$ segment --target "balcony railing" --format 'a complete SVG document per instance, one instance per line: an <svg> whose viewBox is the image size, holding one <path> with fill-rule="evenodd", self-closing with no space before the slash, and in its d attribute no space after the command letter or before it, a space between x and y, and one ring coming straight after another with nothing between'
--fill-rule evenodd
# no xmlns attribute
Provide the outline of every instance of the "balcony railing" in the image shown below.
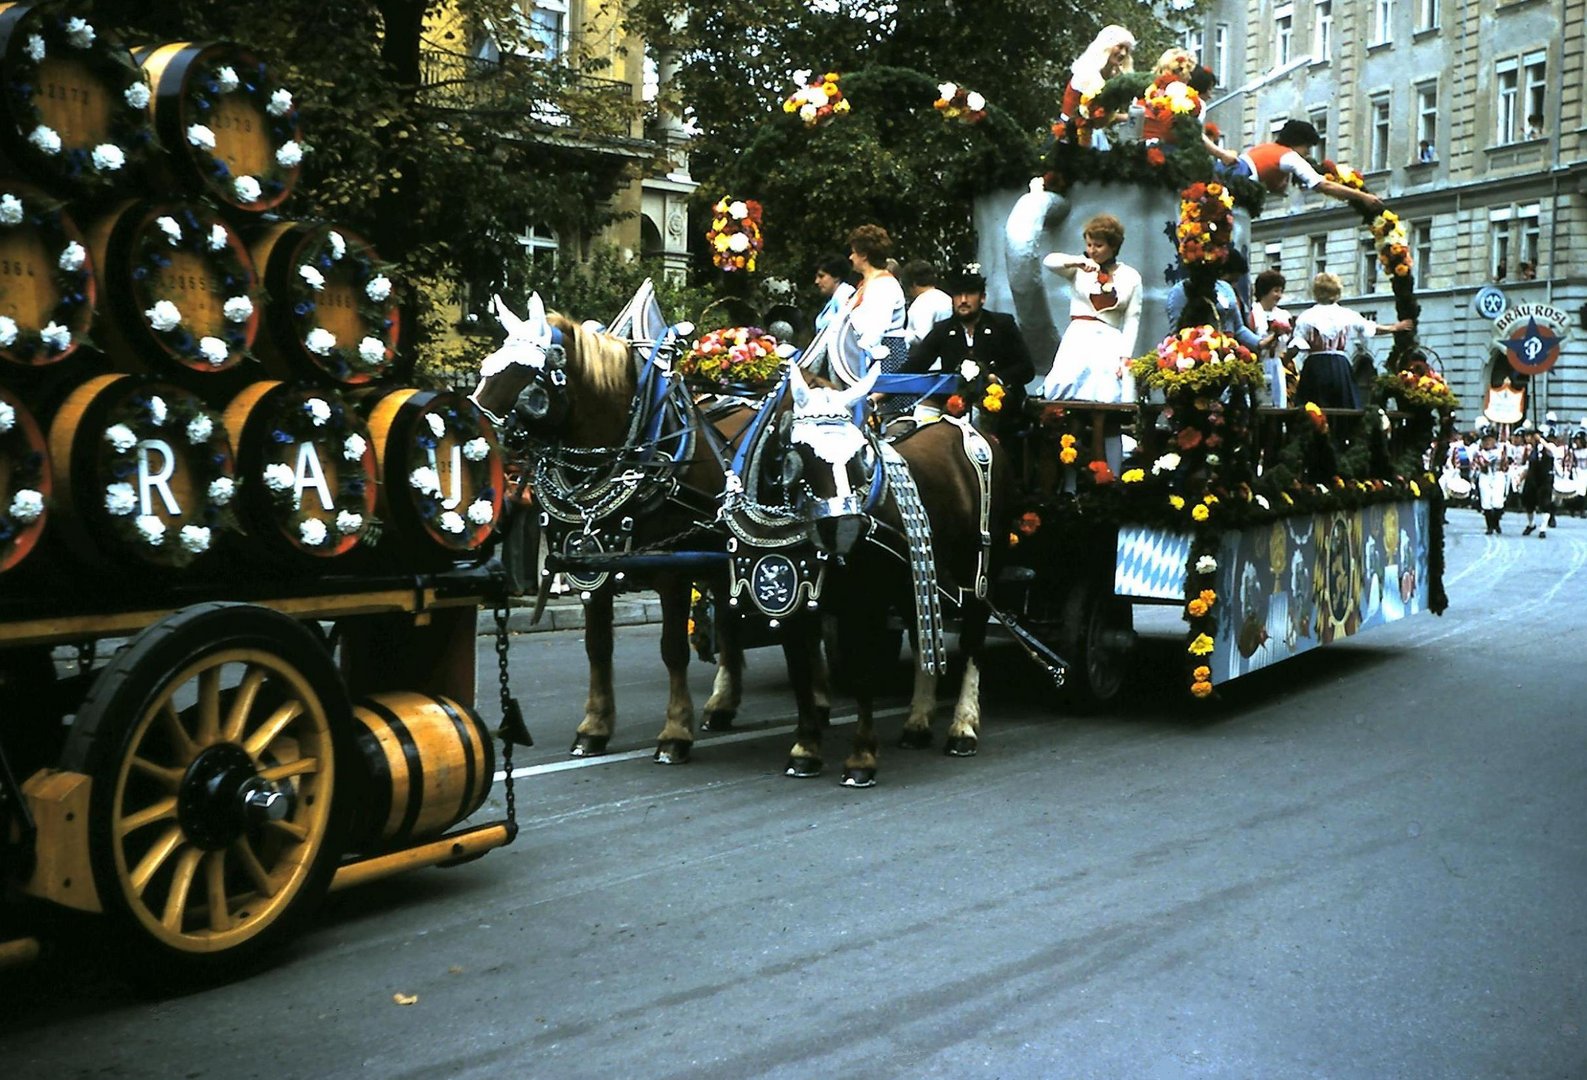
<svg viewBox="0 0 1587 1080"><path fill-rule="evenodd" d="M433 107L481 116L522 117L552 127L590 128L608 135L627 135L627 110L633 100L633 87L624 81L593 76L567 66L536 57L508 54L489 59L428 46L421 60L422 96Z"/></svg>

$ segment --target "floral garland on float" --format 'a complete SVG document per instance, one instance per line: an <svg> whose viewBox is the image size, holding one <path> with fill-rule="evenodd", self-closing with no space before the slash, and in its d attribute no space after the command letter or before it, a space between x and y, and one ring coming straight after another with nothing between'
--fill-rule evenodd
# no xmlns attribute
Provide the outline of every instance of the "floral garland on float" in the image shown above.
<svg viewBox="0 0 1587 1080"><path fill-rule="evenodd" d="M336 229L324 226L299 249L300 261L290 276L289 296L294 335L319 366L338 380L353 381L384 375L395 353L398 340L398 310L393 299L394 285L367 242L348 239ZM325 324L319 312L328 286L338 275L349 278L354 289L356 312L364 330L379 328L379 336L367 332L356 342L342 341Z"/></svg>
<svg viewBox="0 0 1587 1080"><path fill-rule="evenodd" d="M756 200L739 200L726 196L714 203L712 222L707 232L707 243L716 266L725 271L753 272L756 268L757 255L765 248L762 226L763 207Z"/></svg>
<svg viewBox="0 0 1587 1080"><path fill-rule="evenodd" d="M944 411L946 415L957 418L965 416L974 407L993 414L1002 412L1007 394L1006 387L996 375L973 360L964 360L957 373L960 381L958 389L945 400Z"/></svg>
<svg viewBox="0 0 1587 1080"><path fill-rule="evenodd" d="M733 327L710 332L697 339L688 351L675 362L673 369L697 390L710 393L761 393L773 383L782 369L786 347L773 336L756 327Z"/></svg>
<svg viewBox="0 0 1587 1080"><path fill-rule="evenodd" d="M17 131L16 148L31 165L80 189L98 190L110 187L145 155L154 135L149 116L150 88L130 52L114 34L104 33L88 20L92 4L75 2L8 6L11 10L0 15L7 43L1 60L6 71L6 106ZM104 114L105 128L72 114L76 95L58 94L66 82L82 79L84 72L95 80L111 100ZM100 141L77 145L66 142L87 126Z"/></svg>
<svg viewBox="0 0 1587 1080"><path fill-rule="evenodd" d="M288 193L310 148L300 139L299 112L291 91L272 81L265 65L245 53L237 53L234 63L227 63L224 54L209 58L205 67L189 74L183 112L190 121L182 134L199 171L234 205L250 210L266 210L278 204ZM210 118L227 98L247 101L264 117L272 154L265 169L257 175L233 173L227 162L215 154L217 141L214 129L199 120Z"/></svg>
<svg viewBox="0 0 1587 1080"><path fill-rule="evenodd" d="M65 215L60 205L27 188L17 187L0 192L0 239L13 230L31 231L42 244L46 256L51 259L50 278L58 297L42 328L22 325L9 315L0 315L0 355L24 364L39 365L58 361L74 350L85 335L92 316L95 287L92 261L75 226Z"/></svg>
<svg viewBox="0 0 1587 1080"><path fill-rule="evenodd" d="M1181 218L1176 231L1178 251L1182 263L1188 268L1209 268L1217 272L1227 259L1233 239L1235 198L1231 192L1218 182L1196 182L1181 192L1180 212Z"/></svg>
<svg viewBox="0 0 1587 1080"><path fill-rule="evenodd" d="M987 103L985 97L977 92L969 90L952 82L944 82L937 87L938 95L932 106L942 114L945 120L953 121L957 120L967 124L977 124L987 117Z"/></svg>
<svg viewBox="0 0 1587 1080"><path fill-rule="evenodd" d="M256 273L244 254L238 237L219 215L205 206L168 207L138 231L132 263L132 302L160 346L190 369L206 372L228 370L246 358L258 325ZM172 297L157 292L177 258L199 261L201 272L181 274L182 285L201 284L218 310L197 316L191 309L185 313Z"/></svg>
<svg viewBox="0 0 1587 1080"><path fill-rule="evenodd" d="M183 567L210 550L218 534L238 529L233 502L236 491L231 445L221 418L193 395L173 387L155 385L125 396L111 406L99 443L99 460L94 475L111 477L103 489L102 504L114 539L149 561L172 567ZM140 456L151 451L177 456L172 470L185 473L180 484L173 481L165 488L139 490ZM189 491L201 499L197 510L167 501L164 492Z"/></svg>
<svg viewBox="0 0 1587 1080"><path fill-rule="evenodd" d="M1144 89L1141 99L1145 112L1142 134L1145 141L1174 141L1174 124L1181 118L1196 119L1202 112L1202 100L1199 93L1189 85L1179 73L1170 71L1160 74Z"/></svg>
<svg viewBox="0 0 1587 1080"><path fill-rule="evenodd" d="M43 529L51 493L51 481L42 433L22 402L0 386L0 536L0 574L11 568L24 558Z"/></svg>
<svg viewBox="0 0 1587 1080"><path fill-rule="evenodd" d="M839 86L841 75L835 72L826 72L819 81L808 84L790 95L783 103L783 110L786 114L795 115L808 126L818 126L850 111L850 103Z"/></svg>
<svg viewBox="0 0 1587 1080"><path fill-rule="evenodd" d="M455 478L454 487L474 493L468 504L449 509L438 467L422 464L411 469L406 480L416 499L414 503L425 526L452 548L471 548L478 545L469 539L477 539L495 525L502 506L500 454L486 435L481 415L474 411L465 411L444 396L420 415L413 426L408 461L431 461L444 440L451 440L458 449L453 466L462 468L468 481L466 488Z"/></svg>

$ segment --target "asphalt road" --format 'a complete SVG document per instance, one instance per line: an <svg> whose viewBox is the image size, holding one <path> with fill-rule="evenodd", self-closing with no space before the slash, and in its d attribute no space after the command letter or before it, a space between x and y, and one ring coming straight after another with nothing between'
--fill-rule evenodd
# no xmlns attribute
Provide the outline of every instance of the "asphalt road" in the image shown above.
<svg viewBox="0 0 1587 1080"><path fill-rule="evenodd" d="M619 732L612 756L594 765L565 759L584 690L579 632L527 635L514 641L515 678L539 746L520 757L518 842L460 869L423 871L343 894L277 966L246 981L182 998L150 999L82 955L0 980L0 1077L68 1077L638 1077L736 1080L742 1077L1582 1077L1587 1069L1587 755L1582 644L1587 641L1587 521L1567 519L1546 538L1484 537L1475 513L1452 511L1448 548L1449 614L1417 617L1241 680L1214 709L1189 709L1164 681L1172 643L1151 641L1127 700L1110 715L1076 718L1053 710L1043 685L1010 655L986 682L983 752L968 761L887 748L877 789L846 791L829 775L802 783L779 776L791 738L775 649L752 653L749 732L702 738L692 765L664 769L647 760L663 697L652 628L620 630ZM691 683L703 703L712 673L698 664Z"/></svg>

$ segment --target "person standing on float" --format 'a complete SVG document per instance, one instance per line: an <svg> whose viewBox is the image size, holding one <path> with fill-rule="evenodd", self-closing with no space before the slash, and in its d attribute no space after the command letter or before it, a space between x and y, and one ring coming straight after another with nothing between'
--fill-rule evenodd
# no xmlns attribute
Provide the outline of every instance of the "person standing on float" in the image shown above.
<svg viewBox="0 0 1587 1080"><path fill-rule="evenodd" d="M1315 127L1306 121L1289 120L1282 127L1272 142L1255 145L1239 155L1204 136L1203 147L1224 167L1219 171L1225 176L1257 180L1272 194L1287 194L1292 180L1309 190L1318 191L1344 201L1355 202L1377 214L1383 210L1383 203L1378 197L1323 177L1304 156L1319 144L1320 136Z"/></svg>
<svg viewBox="0 0 1587 1080"><path fill-rule="evenodd" d="M1116 24L1104 27L1084 52L1071 66L1071 77L1063 96L1060 117L1066 133L1081 145L1091 145L1093 125L1082 103L1098 93L1110 78L1133 70L1133 49L1136 43L1134 35L1124 27ZM1105 137L1098 149L1107 149ZM1102 121L1109 124L1113 117Z"/></svg>
<svg viewBox="0 0 1587 1080"><path fill-rule="evenodd" d="M850 323L860 345L869 351L882 344L884 338L900 336L906 325L907 302L901 284L885 267L892 248L892 240L885 229L875 223L856 227L849 235L850 265L862 279L849 303Z"/></svg>

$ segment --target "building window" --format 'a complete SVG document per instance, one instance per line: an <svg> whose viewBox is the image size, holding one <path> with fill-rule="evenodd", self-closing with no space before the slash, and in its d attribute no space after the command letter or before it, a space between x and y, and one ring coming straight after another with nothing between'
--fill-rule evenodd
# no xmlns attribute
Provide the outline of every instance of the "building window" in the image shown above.
<svg viewBox="0 0 1587 1080"><path fill-rule="evenodd" d="M1183 47L1195 56L1198 63L1202 62L1202 55L1205 44L1205 32L1200 26L1188 29L1183 33L1182 40Z"/></svg>
<svg viewBox="0 0 1587 1080"><path fill-rule="evenodd" d="M1437 82L1423 84L1417 87L1417 108L1416 129L1417 151L1416 162L1421 163L1430 163L1437 160L1437 150L1438 87Z"/></svg>
<svg viewBox="0 0 1587 1080"><path fill-rule="evenodd" d="M1310 275L1314 276L1327 270L1327 238L1326 234L1310 236L1309 241L1309 251L1308 262Z"/></svg>
<svg viewBox="0 0 1587 1080"><path fill-rule="evenodd" d="M1308 119L1318 134L1318 142L1314 152L1318 162L1328 158L1328 114L1326 110L1319 110L1309 114Z"/></svg>
<svg viewBox="0 0 1587 1080"><path fill-rule="evenodd" d="M1382 44L1390 41L1392 34L1393 0L1374 0L1373 11L1373 23L1371 44Z"/></svg>
<svg viewBox="0 0 1587 1080"><path fill-rule="evenodd" d="M1293 4L1288 4L1274 10L1274 34L1273 63L1275 67L1283 67L1290 63L1292 56L1294 12Z"/></svg>
<svg viewBox="0 0 1587 1080"><path fill-rule="evenodd" d="M1265 265L1270 268L1278 269L1282 267L1282 241L1268 241L1264 247Z"/></svg>
<svg viewBox="0 0 1587 1080"><path fill-rule="evenodd" d="M1370 170L1383 170L1389 168L1389 151L1391 104L1389 95L1384 94L1370 99L1371 121L1369 165Z"/></svg>
<svg viewBox="0 0 1587 1080"><path fill-rule="evenodd" d="M566 0L537 0L530 15L531 33L540 48L542 56L549 59L560 59L566 54L568 42L568 6Z"/></svg>
<svg viewBox="0 0 1587 1080"><path fill-rule="evenodd" d="M1373 240L1369 238L1362 240L1361 250L1360 291L1363 295L1376 291L1379 264Z"/></svg>
<svg viewBox="0 0 1587 1080"><path fill-rule="evenodd" d="M1496 143L1503 144L1517 141L1522 131L1520 122L1519 67L1515 58L1499 63L1496 73Z"/></svg>
<svg viewBox="0 0 1587 1080"><path fill-rule="evenodd" d="M1543 120L1546 101L1547 70L1546 53L1539 51L1525 55L1522 60L1522 81L1526 114L1526 138L1540 138L1543 134Z"/></svg>
<svg viewBox="0 0 1587 1080"><path fill-rule="evenodd" d="M1314 9L1314 26L1312 54L1315 59L1321 61L1331 58L1332 44L1332 0L1317 0Z"/></svg>
<svg viewBox="0 0 1587 1080"><path fill-rule="evenodd" d="M1418 0L1417 31L1433 30L1439 28L1439 0Z"/></svg>
<svg viewBox="0 0 1587 1080"><path fill-rule="evenodd" d="M1229 26L1225 24L1219 24L1214 31L1213 62L1211 66L1219 86L1228 86L1230 77L1228 60L1229 56Z"/></svg>
<svg viewBox="0 0 1587 1080"><path fill-rule="evenodd" d="M526 262L531 276L536 282L554 278L559 260L559 242L556 232L544 225L534 225L515 238L525 250Z"/></svg>
<svg viewBox="0 0 1587 1080"><path fill-rule="evenodd" d="M1288 121L1287 117L1273 118L1269 123L1269 141L1275 141L1279 133Z"/></svg>
<svg viewBox="0 0 1587 1080"><path fill-rule="evenodd" d="M1492 276L1494 281L1517 280L1529 280L1537 275L1540 244L1540 204L1534 203L1494 208L1489 213L1490 227Z"/></svg>
<svg viewBox="0 0 1587 1080"><path fill-rule="evenodd" d="M1432 235L1432 224L1429 219L1411 222L1410 234L1414 263L1414 270L1419 284L1426 286L1433 262Z"/></svg>

